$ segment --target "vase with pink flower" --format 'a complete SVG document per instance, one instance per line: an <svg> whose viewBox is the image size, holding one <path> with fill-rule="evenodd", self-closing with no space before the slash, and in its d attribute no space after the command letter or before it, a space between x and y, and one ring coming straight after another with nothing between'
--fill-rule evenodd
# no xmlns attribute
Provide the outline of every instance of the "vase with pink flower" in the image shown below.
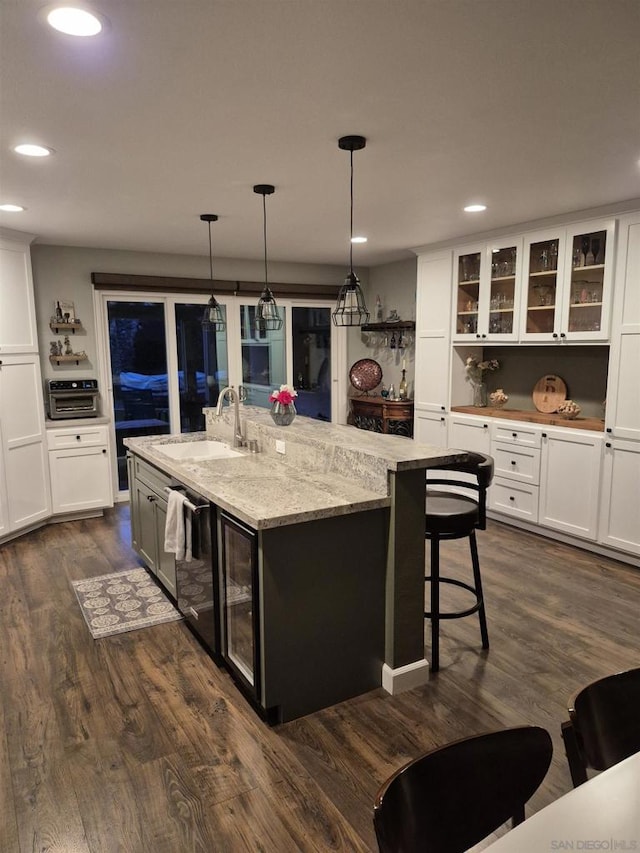
<svg viewBox="0 0 640 853"><path fill-rule="evenodd" d="M287 426L291 424L295 418L297 414L294 401L297 396L296 390L291 386L284 384L278 390L274 390L269 398L272 405L270 412L272 418L275 424L279 426Z"/></svg>

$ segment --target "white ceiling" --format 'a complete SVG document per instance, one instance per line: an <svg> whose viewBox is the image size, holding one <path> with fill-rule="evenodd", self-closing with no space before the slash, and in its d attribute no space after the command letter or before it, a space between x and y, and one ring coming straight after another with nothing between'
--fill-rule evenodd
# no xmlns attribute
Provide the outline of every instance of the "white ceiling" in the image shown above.
<svg viewBox="0 0 640 853"><path fill-rule="evenodd" d="M277 193L267 199L269 257L273 260L343 264L348 260L349 208L349 154L336 146L340 135L361 134L368 138L367 148L354 154L355 184L354 232L368 235L367 245L354 247L355 265L375 265L409 256L411 247L640 196L640 2L636 0L90 0L93 8L109 17L110 28L95 39L77 39L57 33L41 22L39 0L0 0L0 201L26 205L24 214L0 213L0 225L36 234L41 243L207 255L207 226L198 219L201 212L217 213L221 219L211 227L217 257L262 257L262 198L251 191L254 183L274 183ZM51 146L57 154L45 160L18 157L10 147L25 140ZM489 206L485 214L464 214L462 206L478 199Z"/></svg>

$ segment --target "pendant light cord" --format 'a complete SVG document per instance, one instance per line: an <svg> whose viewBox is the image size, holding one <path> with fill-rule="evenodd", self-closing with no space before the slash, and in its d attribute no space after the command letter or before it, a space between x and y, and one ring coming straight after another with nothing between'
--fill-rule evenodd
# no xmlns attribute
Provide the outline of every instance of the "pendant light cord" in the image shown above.
<svg viewBox="0 0 640 853"><path fill-rule="evenodd" d="M263 228L264 250L264 266L265 290L268 290L267 261L267 232L266 209L266 194L263 194Z"/></svg>
<svg viewBox="0 0 640 853"><path fill-rule="evenodd" d="M213 286L213 272L212 249L211 225L210 220L208 223L209 245L209 250L210 272L210 278Z"/></svg>
<svg viewBox="0 0 640 853"><path fill-rule="evenodd" d="M353 178L354 174L353 165L353 149L350 152L350 273L353 274L353 212L354 206L353 202L354 194L353 188L354 182Z"/></svg>

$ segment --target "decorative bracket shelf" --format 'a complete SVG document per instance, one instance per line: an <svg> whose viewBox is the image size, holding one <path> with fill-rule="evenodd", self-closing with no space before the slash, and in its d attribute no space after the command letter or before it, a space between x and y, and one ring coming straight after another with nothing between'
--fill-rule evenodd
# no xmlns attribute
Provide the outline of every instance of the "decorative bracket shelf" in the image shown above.
<svg viewBox="0 0 640 853"><path fill-rule="evenodd" d="M75 335L76 329L81 330L83 325L79 322L74 323L56 322L49 322L49 328L57 334L61 331L72 331L70 332Z"/></svg>
<svg viewBox="0 0 640 853"><path fill-rule="evenodd" d="M84 351L79 353L74 353L70 355L50 355L49 358L50 362L59 365L62 363L69 363L74 362L78 364L82 361L87 360L88 356Z"/></svg>
<svg viewBox="0 0 640 853"><path fill-rule="evenodd" d="M361 330L365 332L371 332L393 330L397 329L408 330L415 330L415 321L405 321L401 320L396 322L391 321L385 322L369 323L362 326Z"/></svg>

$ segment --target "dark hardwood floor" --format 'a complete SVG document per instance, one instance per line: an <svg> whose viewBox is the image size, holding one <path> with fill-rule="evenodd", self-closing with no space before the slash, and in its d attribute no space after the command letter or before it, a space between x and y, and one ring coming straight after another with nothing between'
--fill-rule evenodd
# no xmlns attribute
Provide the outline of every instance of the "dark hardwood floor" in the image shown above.
<svg viewBox="0 0 640 853"><path fill-rule="evenodd" d="M128 507L121 505L101 518L49 526L0 547L0 850L4 853L46 851L69 853L181 853L185 851L375 851L371 807L377 787L398 767L422 751L469 734L526 723L543 725L552 733L555 751L551 771L530 805L535 811L571 788L560 733L568 699L581 685L612 671L640 665L640 573L637 569L492 522L479 539L492 649L482 653L476 617L444 624L441 645L441 671L424 687L392 697L381 689L274 729L259 720L225 673L214 665L182 623L176 622L95 641L90 637L69 582L127 568L138 562L129 547ZM444 544L443 569L467 575L468 559L465 542Z"/></svg>

